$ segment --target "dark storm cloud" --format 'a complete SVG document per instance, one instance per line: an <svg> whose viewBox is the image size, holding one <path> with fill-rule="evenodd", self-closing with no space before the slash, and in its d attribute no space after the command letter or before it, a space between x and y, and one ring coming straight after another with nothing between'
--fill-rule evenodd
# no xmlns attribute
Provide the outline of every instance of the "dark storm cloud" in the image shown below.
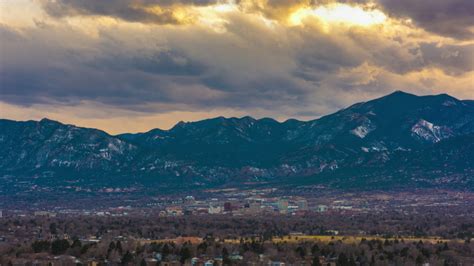
<svg viewBox="0 0 474 266"><path fill-rule="evenodd" d="M227 97L219 100L223 106L243 108L248 107L256 107L269 108L294 102L298 102L302 105L305 104L305 97L308 93L307 91L301 90L301 85L297 84L294 80L289 77L268 76L252 80L235 80L226 75L215 75L204 78L202 81L205 85L216 90L227 92Z"/></svg>
<svg viewBox="0 0 474 266"><path fill-rule="evenodd" d="M107 69L121 72L122 71L127 71L131 69L148 73L162 75L187 76L197 76L203 74L207 67L201 63L186 56L177 51L163 51L161 52L156 52L146 55L111 54L94 59L89 65L99 69Z"/></svg>
<svg viewBox="0 0 474 266"><path fill-rule="evenodd" d="M27 106L35 104L47 104L74 105L84 101L92 101L126 109L148 112L153 112L156 110L148 108L146 104L180 104L197 107L214 106L220 106L219 97L215 96L213 91L202 86L196 86L199 82L195 80L172 78L130 69L126 71L104 70L99 71L96 69L83 66L78 66L73 69L66 70L47 67L40 69L16 69L0 70L1 89L0 94L2 101L18 105Z"/></svg>
<svg viewBox="0 0 474 266"><path fill-rule="evenodd" d="M459 75L470 71L474 71L474 45L449 45L439 46L435 43L422 43L419 48L422 54L425 65L432 65L440 68L452 75Z"/></svg>
<svg viewBox="0 0 474 266"><path fill-rule="evenodd" d="M210 20L176 26L162 26L153 24L176 23L156 13L151 13L143 8L157 4L171 12L173 4L205 5L214 1L135 1L60 0L42 3L52 17L41 18L46 22L23 28L1 27L0 101L22 106L38 104L54 105L90 102L125 110L149 112L185 110L198 111L231 108L235 110L261 110L280 116L317 116L354 102L380 95L394 89L424 90L430 79L456 78L465 79L472 69L474 45L457 45L457 40L449 40L442 44L411 37L411 29L403 25L403 32L379 30L378 25L371 27L346 26L335 24L326 29L317 19L308 18L303 25L289 25L284 22L264 20L261 15L239 9L208 14ZM261 2L272 7L268 14L277 18L294 5L303 4L309 1L294 2L274 0ZM102 15L151 24L129 24L120 20L104 23L95 19L74 21L56 19L65 16L89 16ZM388 29L394 21L389 20L383 27ZM433 77L433 69L442 74ZM445 72L452 77L440 76ZM442 84L452 84L451 80Z"/></svg>
<svg viewBox="0 0 474 266"><path fill-rule="evenodd" d="M470 0L378 0L381 6L392 16L410 18L419 26L427 30L442 35L462 39L468 39L473 37L472 27L474 26L474 1Z"/></svg>
<svg viewBox="0 0 474 266"><path fill-rule="evenodd" d="M147 23L162 24L181 24L182 22L174 15L172 6L181 5L189 5L204 6L217 2L212 0L116 0L112 1L92 0L44 0L42 3L45 11L50 15L54 17L81 16L93 16L98 15L119 18L126 21ZM159 6L161 10L153 12L145 8Z"/></svg>
<svg viewBox="0 0 474 266"><path fill-rule="evenodd" d="M353 53L345 49L344 45L336 39L326 37L323 35L308 36L308 42L304 44L300 47L300 51L297 55L298 68L294 72L294 74L303 79L317 82L321 80L330 73L333 73L342 67L355 67L364 61Z"/></svg>

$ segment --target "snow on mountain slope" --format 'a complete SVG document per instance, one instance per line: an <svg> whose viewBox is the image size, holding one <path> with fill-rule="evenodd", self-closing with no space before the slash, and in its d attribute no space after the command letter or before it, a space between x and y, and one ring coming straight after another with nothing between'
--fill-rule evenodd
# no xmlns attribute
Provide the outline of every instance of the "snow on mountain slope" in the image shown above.
<svg viewBox="0 0 474 266"><path fill-rule="evenodd" d="M401 92L395 92L387 96L351 106L335 113L310 121L289 120L282 122L267 118L255 119L251 117L233 118L220 117L194 122L182 122L168 130L154 129L145 133L112 136L100 130L75 127L50 120L19 122L0 119L0 176L46 176L48 181L55 180L61 183L62 178L94 178L112 182L118 178L132 182L148 179L166 186L170 181L182 184L223 184L253 181L288 179L333 174L343 177L367 176L370 171L376 179L382 176L403 170L411 153L423 150L442 143L448 138L474 134L474 102L458 100L448 95L418 96ZM416 164L410 170L416 169L417 173L406 173L412 176L424 175L428 166L439 174L458 174L467 176L466 167L455 167L466 161L467 156L451 154L448 146L443 153L432 152L431 160L439 162L436 170L430 165ZM445 163L445 158L453 158L453 162ZM443 172L449 165L453 166L449 172ZM462 146L470 143L461 143L464 139L456 144Z"/></svg>
<svg viewBox="0 0 474 266"><path fill-rule="evenodd" d="M448 127L435 125L432 123L423 119L421 119L411 128L412 136L417 137L429 142L435 143L440 141L443 139L453 136L453 132Z"/></svg>
<svg viewBox="0 0 474 266"><path fill-rule="evenodd" d="M357 127L350 131L353 135L357 136L362 139L366 137L368 134L376 129L376 126L368 119L366 119L363 123L363 124Z"/></svg>

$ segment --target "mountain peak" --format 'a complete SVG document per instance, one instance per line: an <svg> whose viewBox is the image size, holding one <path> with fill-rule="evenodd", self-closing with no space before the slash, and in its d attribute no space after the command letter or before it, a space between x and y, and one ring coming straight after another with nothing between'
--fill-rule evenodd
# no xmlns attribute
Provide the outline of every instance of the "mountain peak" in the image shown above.
<svg viewBox="0 0 474 266"><path fill-rule="evenodd" d="M62 124L61 122L47 118L45 118L47 117L43 118L38 122L41 124L52 124L57 125Z"/></svg>
<svg viewBox="0 0 474 266"><path fill-rule="evenodd" d="M458 101L460 100L448 94L444 93L440 94L434 95L431 97L438 98L446 100L451 100Z"/></svg>
<svg viewBox="0 0 474 266"><path fill-rule="evenodd" d="M422 108L425 106L437 105L450 106L454 106L460 102L459 100L447 94L429 95L424 95L420 96L402 91L398 90L387 95L370 101L366 103L353 105L352 107L369 106L378 106L378 108L393 110L401 108L405 109L408 108Z"/></svg>
<svg viewBox="0 0 474 266"><path fill-rule="evenodd" d="M57 122L57 121L50 119L46 117L43 118L39 121L42 122Z"/></svg>
<svg viewBox="0 0 474 266"><path fill-rule="evenodd" d="M446 93L443 93L435 95L427 95L421 96L409 93L399 90L397 90L385 96L381 97L382 98L394 98L394 97L398 98L402 97L407 98L435 98L446 99L450 99L458 101L458 99Z"/></svg>
<svg viewBox="0 0 474 266"><path fill-rule="evenodd" d="M410 93L404 92L406 91L397 90L393 92L383 97L383 98L398 97L417 97L419 96Z"/></svg>

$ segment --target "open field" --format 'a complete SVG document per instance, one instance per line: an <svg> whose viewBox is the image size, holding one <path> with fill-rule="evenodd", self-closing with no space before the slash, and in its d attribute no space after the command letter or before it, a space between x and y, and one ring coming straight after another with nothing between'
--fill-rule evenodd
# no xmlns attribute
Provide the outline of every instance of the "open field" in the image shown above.
<svg viewBox="0 0 474 266"><path fill-rule="evenodd" d="M288 236L277 237L273 237L271 240L272 243L289 243L316 242L326 243L333 242L341 242L347 244L352 244L359 243L363 241L369 241L373 240L377 241L382 240L380 241L390 240L388 241L413 242L419 242L435 244L442 243L450 243L454 242L461 243L466 240L460 239L446 239L439 237L393 237L369 236L356 236L338 235L334 236L324 235L286 235ZM250 242L254 240L258 240L258 238L252 238L244 237L246 238L230 239L225 239L224 242L227 243L237 244L241 242Z"/></svg>

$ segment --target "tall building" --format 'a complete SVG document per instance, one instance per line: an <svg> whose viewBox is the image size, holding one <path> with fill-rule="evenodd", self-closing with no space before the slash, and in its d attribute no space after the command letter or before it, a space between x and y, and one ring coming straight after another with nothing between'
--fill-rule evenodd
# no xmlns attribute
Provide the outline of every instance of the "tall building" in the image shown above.
<svg viewBox="0 0 474 266"><path fill-rule="evenodd" d="M302 199L300 200L299 200L296 202L299 210L308 210L308 203L306 199Z"/></svg>
<svg viewBox="0 0 474 266"><path fill-rule="evenodd" d="M251 204L250 202L249 208L251 213L255 214L260 212L261 210L261 204L256 202L252 202Z"/></svg>
<svg viewBox="0 0 474 266"><path fill-rule="evenodd" d="M232 210L232 203L230 202L225 202L224 205L224 212L231 212Z"/></svg>
<svg viewBox="0 0 474 266"><path fill-rule="evenodd" d="M196 201L194 197L195 196L187 196L184 198L184 202L187 204L194 204Z"/></svg>
<svg viewBox="0 0 474 266"><path fill-rule="evenodd" d="M287 213L288 210L288 206L289 204L287 199L280 199L278 202L278 208L281 214L282 213Z"/></svg>

